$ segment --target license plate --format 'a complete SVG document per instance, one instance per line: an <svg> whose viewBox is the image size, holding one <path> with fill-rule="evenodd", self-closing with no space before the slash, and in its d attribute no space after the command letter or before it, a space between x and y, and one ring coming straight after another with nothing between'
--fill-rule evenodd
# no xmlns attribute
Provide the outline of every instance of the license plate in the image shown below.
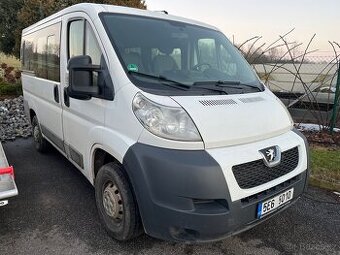
<svg viewBox="0 0 340 255"><path fill-rule="evenodd" d="M289 202L289 201L293 199L293 196L294 188L292 188L272 198L258 204L257 213L257 217L260 218L274 211L278 208Z"/></svg>

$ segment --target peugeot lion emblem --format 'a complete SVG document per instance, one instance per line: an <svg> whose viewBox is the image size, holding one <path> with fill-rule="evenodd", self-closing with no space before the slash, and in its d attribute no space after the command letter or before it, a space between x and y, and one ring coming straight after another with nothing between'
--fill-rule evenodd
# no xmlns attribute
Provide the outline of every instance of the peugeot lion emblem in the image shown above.
<svg viewBox="0 0 340 255"><path fill-rule="evenodd" d="M271 147L265 148L259 151L262 154L264 163L266 166L271 167L278 166L276 165L280 164L281 158L281 152L279 147L277 146L273 146Z"/></svg>

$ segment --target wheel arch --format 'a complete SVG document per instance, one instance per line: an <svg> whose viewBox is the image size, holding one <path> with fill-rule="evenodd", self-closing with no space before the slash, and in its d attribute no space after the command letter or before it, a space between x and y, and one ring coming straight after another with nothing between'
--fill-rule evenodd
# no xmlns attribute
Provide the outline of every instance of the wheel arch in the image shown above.
<svg viewBox="0 0 340 255"><path fill-rule="evenodd" d="M32 121L35 115L36 116L37 115L35 111L31 108L29 110L29 119L32 124Z"/></svg>
<svg viewBox="0 0 340 255"><path fill-rule="evenodd" d="M100 168L102 166L106 164L111 162L115 162L121 165L123 165L123 159L122 155L107 147L100 144L95 144L91 149L91 161L90 165L91 169L90 174L91 174L90 178L92 183L94 183L95 179Z"/></svg>
<svg viewBox="0 0 340 255"><path fill-rule="evenodd" d="M111 162L115 162L122 166L122 168L131 188L132 194L137 204L138 211L139 211L139 207L138 200L136 196L136 191L131 178L131 174L123 165L123 156L115 152L109 148L99 144L97 144L92 147L91 152L92 157L91 158L91 162L90 167L91 165L90 179L89 179L93 185L94 185L96 177L101 167L102 166ZM142 225L143 226L144 226L143 219L141 219Z"/></svg>

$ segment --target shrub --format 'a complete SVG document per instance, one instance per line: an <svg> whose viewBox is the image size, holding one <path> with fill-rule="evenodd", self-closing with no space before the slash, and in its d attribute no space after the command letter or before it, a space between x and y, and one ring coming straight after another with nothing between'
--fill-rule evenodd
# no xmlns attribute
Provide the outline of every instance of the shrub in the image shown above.
<svg viewBox="0 0 340 255"><path fill-rule="evenodd" d="M0 81L0 96L6 96L11 95L9 96L16 95L22 95L22 88L21 83L17 83L13 84L7 83L2 81L1 83Z"/></svg>
<svg viewBox="0 0 340 255"><path fill-rule="evenodd" d="M0 71L0 75L1 81L4 81L5 83L9 83L13 84L18 83L20 82L21 74L20 70L15 70L15 68L6 64L7 63L2 63L0 66L1 67Z"/></svg>
<svg viewBox="0 0 340 255"><path fill-rule="evenodd" d="M6 63L1 63L0 66L0 96L15 96L22 95L21 75L21 71L11 66Z"/></svg>
<svg viewBox="0 0 340 255"><path fill-rule="evenodd" d="M21 71L20 70L16 70L14 73L15 78L18 80L21 78Z"/></svg>

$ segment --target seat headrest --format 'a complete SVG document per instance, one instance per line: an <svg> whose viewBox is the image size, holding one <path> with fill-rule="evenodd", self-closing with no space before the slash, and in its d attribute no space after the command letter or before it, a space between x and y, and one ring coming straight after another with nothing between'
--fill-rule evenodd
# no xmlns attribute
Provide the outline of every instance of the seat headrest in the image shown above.
<svg viewBox="0 0 340 255"><path fill-rule="evenodd" d="M169 55L173 52L174 48L167 45L164 45L160 47L159 46L159 50L164 54Z"/></svg>

